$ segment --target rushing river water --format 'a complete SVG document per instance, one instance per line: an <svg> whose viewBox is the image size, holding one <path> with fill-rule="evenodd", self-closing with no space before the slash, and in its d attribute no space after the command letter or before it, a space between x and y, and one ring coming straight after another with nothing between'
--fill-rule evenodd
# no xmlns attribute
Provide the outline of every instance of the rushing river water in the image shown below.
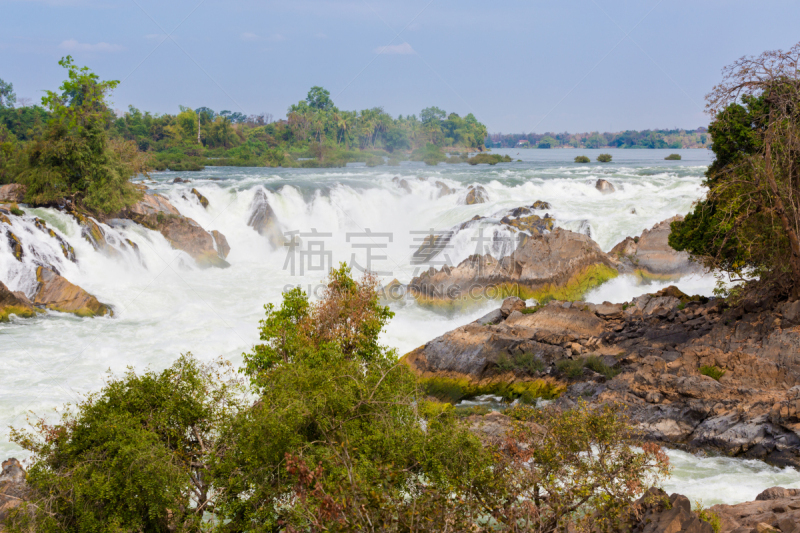
<svg viewBox="0 0 800 533"><path fill-rule="evenodd" d="M0 427L22 426L29 411L42 415L99 387L107 370L119 373L127 367L162 369L186 351L206 360L221 356L237 363L258 338L258 324L266 302L279 302L282 289L295 284L313 288L324 276L328 266L347 260L380 272L382 280L408 282L417 270L410 257L429 230L446 230L477 215L489 216L539 200L550 202L557 226L590 234L606 252L626 236L634 236L666 218L687 212L703 192L700 181L711 156L706 150L682 150L683 161L664 161L665 150L613 150L614 163L577 165L571 161L582 152L594 158L597 150L497 150L523 162L493 166L445 165L430 168L418 163L370 168L359 165L333 169L209 168L201 172L159 172L146 182L151 189L168 197L183 215L191 217L208 230L220 230L230 243L229 268L201 270L187 254L174 250L160 234L123 221L104 228L120 248L113 258L97 252L81 235L76 221L54 209L25 209L26 213L43 219L74 247L78 263L65 262L56 242L18 221L15 231L28 249L57 263L63 276L114 307L115 318L84 319L55 313L0 325L0 366L5 380L0 392ZM791 469L777 469L756 461L696 457L672 451L676 471L667 489L680 491L707 504L742 501L775 484L800 487L800 473ZM455 316L445 316L406 302L394 305L396 314L383 340L401 354L485 313L487 307L471 309ZM253 196L263 187L284 231L297 231L304 243L299 250L277 249L247 225ZM32 290L31 264L19 264L4 239L0 239L0 279L13 290ZM587 300L621 302L664 285L637 286L632 278L620 277L588 294ZM480 227L459 233L441 259L456 264L477 250ZM695 276L676 283L686 292L710 295L716 281L710 276ZM487 204L465 205L466 187L481 184L489 196ZM598 177L612 182L617 192L605 196L594 188ZM0 434L0 458L20 452ZM211 202L205 210L190 192L194 187ZM456 192L439 197L438 180ZM123 243L126 238L138 244L139 254ZM192 182L172 184L177 176Z"/></svg>

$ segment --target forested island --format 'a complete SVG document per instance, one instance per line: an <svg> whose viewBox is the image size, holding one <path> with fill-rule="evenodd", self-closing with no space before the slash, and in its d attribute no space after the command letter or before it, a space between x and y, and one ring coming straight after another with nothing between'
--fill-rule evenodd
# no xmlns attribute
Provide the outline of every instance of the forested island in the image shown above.
<svg viewBox="0 0 800 533"><path fill-rule="evenodd" d="M708 148L711 140L707 128L701 127L694 130L675 129L671 130L645 130L641 131L631 130L620 132L553 133L549 132L541 134L533 133L512 134L490 133L485 143L487 148L537 148L541 149L560 148L586 148L590 149L609 148L668 149L695 148Z"/></svg>

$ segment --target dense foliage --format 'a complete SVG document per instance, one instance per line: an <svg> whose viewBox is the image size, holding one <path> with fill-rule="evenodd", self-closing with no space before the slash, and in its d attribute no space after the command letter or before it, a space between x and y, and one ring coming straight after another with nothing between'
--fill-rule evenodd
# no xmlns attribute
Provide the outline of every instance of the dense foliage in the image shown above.
<svg viewBox="0 0 800 533"><path fill-rule="evenodd" d="M186 355L167 370L111 379L103 389L64 414L57 424L38 419L30 431L13 430L12 438L33 454L29 472L30 498L14 511L7 525L11 531L119 532L124 531L315 532L330 531L425 532L453 531L554 533L570 527L575 531L602 531L617 524L632 501L669 471L666 457L656 445L645 445L639 452L630 426L613 405L590 410L585 404L571 410L516 408L507 433L480 439L449 405L428 401L421 395L416 376L378 338L392 313L380 303L373 276L354 281L346 265L332 271L321 301L311 302L299 288L286 293L280 307L269 305L261 327L261 343L244 356L249 388L232 377L227 366L203 365Z"/></svg>
<svg viewBox="0 0 800 533"><path fill-rule="evenodd" d="M674 222L670 243L675 249L688 251L699 257L708 267L723 270L738 279L756 276L775 285L785 293L800 295L800 158L800 72L798 68L799 44L788 52L772 51L755 58L743 58L724 70L723 82L708 96L709 109L714 118L710 128L715 159L706 174L707 195L682 222Z"/></svg>
<svg viewBox="0 0 800 533"><path fill-rule="evenodd" d="M542 134L530 133L512 134L492 133L486 141L486 146L490 148L586 148L590 149L607 148L676 149L685 148L707 148L711 142L705 127L694 130L677 129L673 130L645 130L641 131L629 130L621 132L554 133L550 132Z"/></svg>
<svg viewBox="0 0 800 533"><path fill-rule="evenodd" d="M41 101L49 111L47 125L38 132L31 133L32 139L24 146L19 148L7 132L9 147L2 150L9 155L3 173L26 186L26 201L33 204L51 204L63 202L67 197L75 204L81 204L96 212L109 213L116 212L134 203L141 195L129 180L145 170L145 162L132 143L110 137L107 128L112 116L105 100L109 92L117 86L117 81L102 81L86 67L78 68L68 55L59 62L68 72L68 78L62 85L59 92L48 91ZM33 112L17 114L24 119L26 114L33 127L26 130L24 124L14 128L28 132L35 129L38 115L34 108ZM4 118L11 116L11 110L6 110Z"/></svg>

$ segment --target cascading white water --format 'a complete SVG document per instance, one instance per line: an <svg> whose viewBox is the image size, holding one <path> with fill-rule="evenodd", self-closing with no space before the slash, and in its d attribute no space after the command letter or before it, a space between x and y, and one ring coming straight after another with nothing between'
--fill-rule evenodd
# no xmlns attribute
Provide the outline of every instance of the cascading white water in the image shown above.
<svg viewBox="0 0 800 533"><path fill-rule="evenodd" d="M236 363L258 338L258 325L266 302L279 302L282 289L298 284L310 290L323 279L328 267L344 261L379 271L383 280L408 282L424 266L413 264L411 257L430 230L447 230L478 215L486 218L540 199L550 203L557 226L590 233L606 252L626 236L634 236L664 219L689 211L702 192L702 174L710 159L706 151L682 151L683 162L663 162L666 151L612 151L615 163L580 165L571 163L578 151L566 150L507 151L524 162L495 166L441 165L431 168L414 162L397 167L326 169L209 168L199 173L158 173L146 185L169 198L176 208L208 230L220 230L230 244L229 269L199 269L186 253L173 249L161 234L123 220L100 226L117 253L97 251L82 235L77 221L55 209L26 209L26 219L14 221L14 231L29 251L21 263L13 256L5 236L0 236L0 279L13 290L33 291L34 256L58 267L61 274L114 308L115 317L86 319L55 313L0 325L0 363L5 385L0 391L0 426L21 426L29 409L41 415L100 386L106 369L119 373L127 367L163 369L180 354L190 351L205 361L222 355ZM393 305L396 315L384 334L384 342L402 354L447 331L483 315L488 308L471 308L455 316L443 316L405 300ZM278 249L248 226L252 199L263 188L283 230L299 232L303 251L321 246L315 253L294 254L288 246ZM455 264L477 251L501 253L499 248L478 249L482 228L496 227L486 220L457 233L439 259ZM587 297L592 301L622 301L662 286L636 286L634 280L622 276L597 289ZM35 227L33 216L39 217L74 248L76 264L64 258L58 241ZM677 283L685 292L711 295L714 277L699 276ZM466 187L480 183L488 193L488 203L465 206ZM605 196L593 187L601 177L613 183L617 192ZM0 438L0 457L19 452L4 436ZM678 472L674 483L691 483L693 472ZM207 210L190 191L194 187L210 201ZM441 197L437 180L456 191ZM800 481L797 471L786 470L786 479ZM171 183L177 175L192 183Z"/></svg>

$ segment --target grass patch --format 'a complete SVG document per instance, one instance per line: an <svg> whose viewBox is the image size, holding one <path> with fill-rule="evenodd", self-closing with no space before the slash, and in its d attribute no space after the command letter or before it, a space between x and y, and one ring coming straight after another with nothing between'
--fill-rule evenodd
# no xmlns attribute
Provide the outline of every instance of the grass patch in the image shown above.
<svg viewBox="0 0 800 533"><path fill-rule="evenodd" d="M509 383L505 382L495 382L483 384L478 384L466 378L429 377L420 379L419 383L424 393L441 401L455 404L461 400L488 394L499 396L506 400L511 401L518 399L526 403L533 403L537 398L550 399L556 399L566 390L565 386L552 380L540 379L529 381Z"/></svg>
<svg viewBox="0 0 800 533"><path fill-rule="evenodd" d="M557 362L556 367L558 371L570 378L576 378L582 375L584 368L588 368L595 372L604 376L609 380L619 374L619 370L612 367L603 362L602 359L596 356L589 356L589 357L571 360L565 359Z"/></svg>
<svg viewBox="0 0 800 533"><path fill-rule="evenodd" d="M510 372L526 374L532 376L545 369L545 363L533 353L524 353L511 356L503 354L498 358L497 365L498 369L504 372Z"/></svg>
<svg viewBox="0 0 800 533"><path fill-rule="evenodd" d="M718 381L725 375L726 371L720 368L715 365L704 365L700 367L700 374L710 377Z"/></svg>
<svg viewBox="0 0 800 533"><path fill-rule="evenodd" d="M10 209L11 214L15 215L16 216L22 216L25 214L23 210L20 209L16 203L11 203L9 211Z"/></svg>

